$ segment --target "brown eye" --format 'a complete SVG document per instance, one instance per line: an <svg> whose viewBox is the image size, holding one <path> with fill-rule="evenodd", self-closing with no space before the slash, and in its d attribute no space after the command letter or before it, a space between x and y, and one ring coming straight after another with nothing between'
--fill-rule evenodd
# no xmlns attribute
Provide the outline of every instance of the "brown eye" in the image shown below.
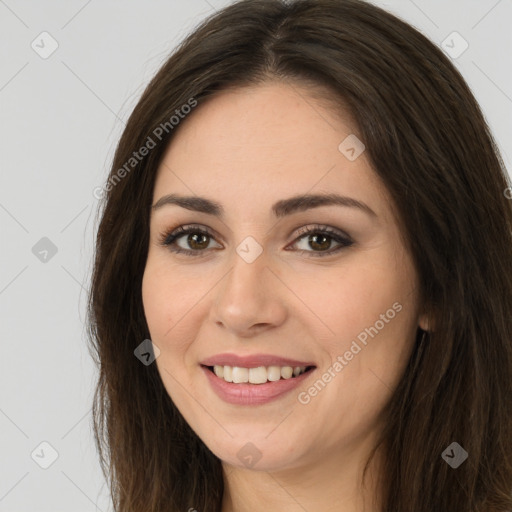
<svg viewBox="0 0 512 512"><path fill-rule="evenodd" d="M353 242L347 234L329 227L309 227L301 231L301 236L297 238L291 246L303 253L307 253L312 256L320 256L333 254L352 245ZM171 232L162 234L160 240L160 244L167 247L174 253L181 253L192 256L201 256L206 254L214 247L209 247L211 242L215 241L213 235L208 231L199 227L185 227L181 226ZM223 248L216 241L217 245L214 249ZM338 245L332 249L333 243ZM301 248L299 244L303 245Z"/></svg>
<svg viewBox="0 0 512 512"><path fill-rule="evenodd" d="M160 245L167 246L172 252L179 253L183 253L189 255L196 256L205 254L208 247L213 239L213 235L204 229L197 227L185 227L181 226L170 233L165 233L161 236Z"/></svg>
<svg viewBox="0 0 512 512"><path fill-rule="evenodd" d="M311 253L311 256L322 256L323 254L330 255L344 248L351 246L353 242L348 235L334 230L330 228L317 228L313 227L302 231L300 237L296 239L293 245L301 251ZM331 245L333 242L339 245L333 249L331 249ZM302 243L302 247L298 246Z"/></svg>
<svg viewBox="0 0 512 512"><path fill-rule="evenodd" d="M193 249L206 249L209 244L209 236L201 233L195 233L187 235L186 242ZM178 238L183 238L182 236Z"/></svg>
<svg viewBox="0 0 512 512"><path fill-rule="evenodd" d="M310 235L310 239L309 244L312 249L319 250L323 251L329 249L332 241L332 238L326 235L322 234L313 234L315 235Z"/></svg>

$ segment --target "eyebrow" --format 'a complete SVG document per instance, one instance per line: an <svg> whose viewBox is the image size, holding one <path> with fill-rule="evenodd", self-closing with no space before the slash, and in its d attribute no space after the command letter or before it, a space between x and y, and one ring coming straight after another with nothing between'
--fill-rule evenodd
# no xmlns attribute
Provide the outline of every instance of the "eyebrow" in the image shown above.
<svg viewBox="0 0 512 512"><path fill-rule="evenodd" d="M299 212L323 206L328 206L332 205L355 208L360 210L373 217L377 217L376 213L366 204L356 199L332 193L330 194L314 194L298 195L282 200L276 202L272 207L272 211L275 217L280 218ZM181 196L174 194L170 194L162 197L152 206L152 210L157 210L167 205L176 205L186 209L212 215L223 219L225 211L221 204L209 199L197 196Z"/></svg>

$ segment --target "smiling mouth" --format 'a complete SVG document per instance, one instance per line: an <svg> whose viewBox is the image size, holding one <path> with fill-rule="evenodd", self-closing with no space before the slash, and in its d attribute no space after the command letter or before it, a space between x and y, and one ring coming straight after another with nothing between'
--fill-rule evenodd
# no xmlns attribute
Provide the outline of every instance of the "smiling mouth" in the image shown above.
<svg viewBox="0 0 512 512"><path fill-rule="evenodd" d="M263 366L256 368L249 368L226 366L209 366L201 365L219 378L225 382L236 384L252 384L257 385L270 383L285 380L294 379L313 370L315 366L292 367L290 366Z"/></svg>

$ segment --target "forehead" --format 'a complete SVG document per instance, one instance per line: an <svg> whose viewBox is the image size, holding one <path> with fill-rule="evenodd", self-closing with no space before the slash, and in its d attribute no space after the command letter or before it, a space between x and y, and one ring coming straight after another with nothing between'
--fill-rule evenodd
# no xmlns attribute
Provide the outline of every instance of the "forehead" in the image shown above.
<svg viewBox="0 0 512 512"><path fill-rule="evenodd" d="M292 195L316 192L334 192L352 196L376 204L386 199L385 190L372 169L364 152L352 162L340 151L339 146L347 137L357 135L358 129L349 115L345 116L327 107L327 102L321 101L307 89L282 83L271 83L252 87L223 91L199 106L181 122L162 160L155 185L154 199L172 192L212 196L225 199L228 210L230 205L261 206Z"/></svg>

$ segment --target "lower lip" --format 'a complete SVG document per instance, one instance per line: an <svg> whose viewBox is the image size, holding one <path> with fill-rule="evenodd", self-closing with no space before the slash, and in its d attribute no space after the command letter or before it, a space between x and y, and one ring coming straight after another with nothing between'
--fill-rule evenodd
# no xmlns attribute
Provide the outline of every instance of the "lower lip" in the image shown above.
<svg viewBox="0 0 512 512"><path fill-rule="evenodd" d="M314 368L298 376L287 379L281 379L277 381L260 384L241 383L239 384L226 382L224 379L218 377L207 367L200 365L214 391L221 399L230 404L243 405L258 405L267 403L284 395L297 387L314 372Z"/></svg>

